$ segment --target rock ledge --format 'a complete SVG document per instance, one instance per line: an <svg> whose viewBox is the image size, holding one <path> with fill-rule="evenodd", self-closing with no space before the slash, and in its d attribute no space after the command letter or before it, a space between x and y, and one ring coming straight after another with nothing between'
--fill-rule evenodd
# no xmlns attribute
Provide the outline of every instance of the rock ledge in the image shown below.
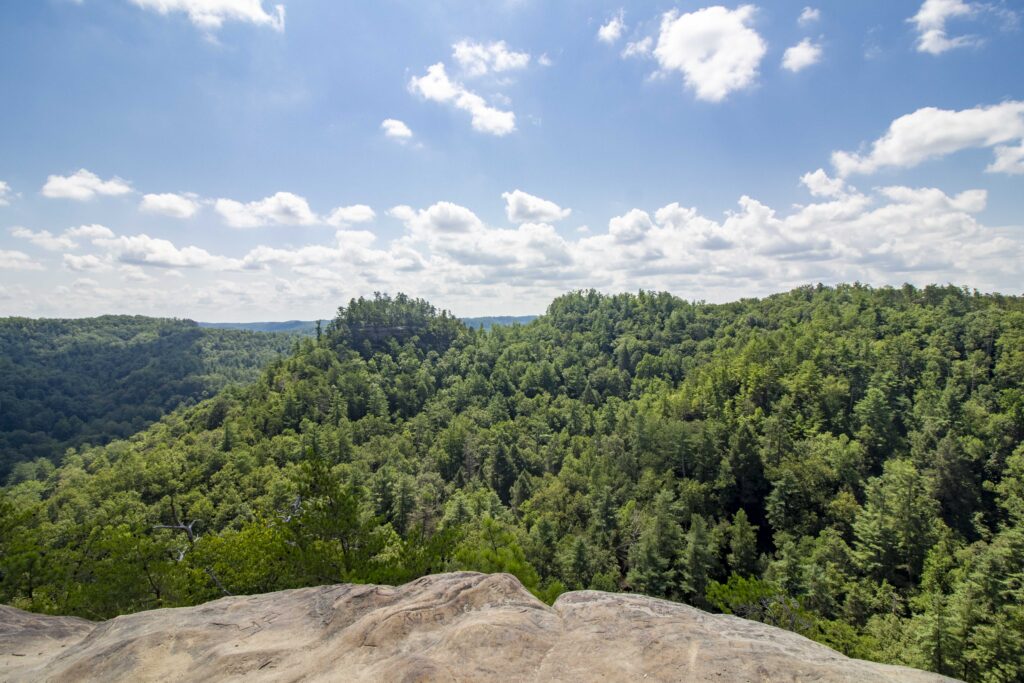
<svg viewBox="0 0 1024 683"><path fill-rule="evenodd" d="M402 586L338 585L225 598L195 607L154 610L95 623L79 619L38 615L0 605L0 681L213 681L624 681L947 681L952 679L919 671L854 660L796 634L736 617L710 614L688 606L645 597L588 591L566 593L550 608L534 598L514 577L504 574L451 573L425 577Z"/></svg>

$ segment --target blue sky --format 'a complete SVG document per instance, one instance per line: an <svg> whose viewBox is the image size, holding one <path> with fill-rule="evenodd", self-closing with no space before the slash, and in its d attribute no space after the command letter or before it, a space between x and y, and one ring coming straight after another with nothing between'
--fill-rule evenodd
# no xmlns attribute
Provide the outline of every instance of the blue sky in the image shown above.
<svg viewBox="0 0 1024 683"><path fill-rule="evenodd" d="M355 2L288 0L280 7L255 0L41 0L0 5L0 315L77 316L121 312L225 320L327 317L348 298L380 290L421 295L462 315L539 313L558 293L586 286L608 291L666 289L688 299L723 301L819 282L946 283L1020 294L1024 244L1024 4L1006 1L935 0L740 4L507 0L488 2Z"/></svg>

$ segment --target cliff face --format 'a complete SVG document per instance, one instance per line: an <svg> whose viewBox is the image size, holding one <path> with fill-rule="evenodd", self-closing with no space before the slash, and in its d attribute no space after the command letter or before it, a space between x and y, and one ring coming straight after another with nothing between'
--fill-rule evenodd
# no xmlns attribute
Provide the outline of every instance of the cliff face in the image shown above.
<svg viewBox="0 0 1024 683"><path fill-rule="evenodd" d="M566 593L551 608L536 600L513 576L454 573L426 577L402 586L340 585L225 598L196 607L148 611L97 623L71 618L42 616L0 606L0 681L94 680L115 681L241 680L333 681L858 681L950 681L934 674L854 660L793 633L735 617L709 614L689 606L643 597L587 591Z"/></svg>

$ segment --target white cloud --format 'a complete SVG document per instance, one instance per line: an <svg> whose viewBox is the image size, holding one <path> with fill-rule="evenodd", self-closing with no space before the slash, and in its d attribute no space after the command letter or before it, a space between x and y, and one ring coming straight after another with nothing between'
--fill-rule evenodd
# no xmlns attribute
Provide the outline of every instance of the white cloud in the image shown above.
<svg viewBox="0 0 1024 683"><path fill-rule="evenodd" d="M76 272L95 271L105 271L111 269L108 261L92 254L81 255L69 254L64 254L62 258L64 266L69 270Z"/></svg>
<svg viewBox="0 0 1024 683"><path fill-rule="evenodd" d="M63 233L68 237L75 238L80 237L91 240L114 237L114 233L108 228L102 225L96 224L91 224L70 228Z"/></svg>
<svg viewBox="0 0 1024 683"><path fill-rule="evenodd" d="M815 171L807 173L801 177L801 183L806 186L812 195L819 197L836 197L842 195L845 190L845 181L841 178L832 178L822 169L820 168Z"/></svg>
<svg viewBox="0 0 1024 683"><path fill-rule="evenodd" d="M653 39L650 35L638 41L627 43L621 54L623 58L650 56L653 46Z"/></svg>
<svg viewBox="0 0 1024 683"><path fill-rule="evenodd" d="M169 241L141 234L137 235L94 239L93 244L105 250L113 258L122 263L131 265L170 268L203 268L217 270L229 270L241 268L241 262L237 260L213 255L201 248L193 246L179 248Z"/></svg>
<svg viewBox="0 0 1024 683"><path fill-rule="evenodd" d="M245 22L269 27L277 31L283 31L285 24L285 6L280 4L275 5L273 13L266 11L262 5L262 0L130 0L138 7L154 11L164 15L174 12L186 13L191 22L198 27L208 31L219 29L227 21Z"/></svg>
<svg viewBox="0 0 1024 683"><path fill-rule="evenodd" d="M489 106L482 97L449 78L443 63L438 63L429 67L426 75L418 78L414 77L410 80L409 89L429 100L451 105L470 114L473 128L478 131L499 136L507 135L515 130L515 114L511 111L505 111Z"/></svg>
<svg viewBox="0 0 1024 683"><path fill-rule="evenodd" d="M42 189L42 194L49 198L61 198L82 201L92 200L96 195L115 196L131 193L132 189L127 182L117 177L104 181L95 174L85 169L81 169L69 176L50 175Z"/></svg>
<svg viewBox="0 0 1024 683"><path fill-rule="evenodd" d="M149 282L154 280L154 278L147 274L144 269L138 266L125 264L119 267L118 270L124 277L124 279L133 282Z"/></svg>
<svg viewBox="0 0 1024 683"><path fill-rule="evenodd" d="M756 9L751 5L744 5L733 11L719 5L680 15L677 10L668 11L662 19L658 41L654 53L663 71L678 71L683 74L686 85L693 90L698 98L717 103L734 91L744 89L753 85L757 77L759 65L766 51L766 43L750 25Z"/></svg>
<svg viewBox="0 0 1024 683"><path fill-rule="evenodd" d="M394 207L390 213L405 223L409 234L397 244L412 261L423 264L423 270L452 283L471 283L534 282L562 280L572 271L572 259L568 244L550 224L530 222L524 223L513 229L493 228L484 224L470 209L448 202L440 202L418 211L406 206Z"/></svg>
<svg viewBox="0 0 1024 683"><path fill-rule="evenodd" d="M625 29L624 18L624 12L620 9L618 13L606 23L600 27L597 33L598 40L608 44L613 44L618 41Z"/></svg>
<svg viewBox="0 0 1024 683"><path fill-rule="evenodd" d="M319 218L312 212L306 199L289 192L280 192L261 200L245 203L223 198L215 200L214 208L222 217L228 226L238 228L252 228L270 225L311 225L319 222Z"/></svg>
<svg viewBox="0 0 1024 683"><path fill-rule="evenodd" d="M916 15L909 20L915 24L918 34L917 50L921 52L937 55L952 49L977 44L977 39L971 36L959 36L951 38L947 35L946 24L951 18L969 16L975 13L976 8L962 0L925 0Z"/></svg>
<svg viewBox="0 0 1024 683"><path fill-rule="evenodd" d="M782 62L783 68L795 73L800 71L820 61L822 53L822 49L820 45L811 42L810 39L805 38L797 44L787 48L784 54Z"/></svg>
<svg viewBox="0 0 1024 683"><path fill-rule="evenodd" d="M16 238L26 240L38 247L51 251L60 251L78 248L77 238L95 239L113 237L113 232L101 225L84 225L67 229L61 235L55 235L47 230L35 231L19 226L12 228L10 232Z"/></svg>
<svg viewBox="0 0 1024 683"><path fill-rule="evenodd" d="M449 235L466 234L483 228L483 223L473 212L466 208L451 202L441 201L424 210L416 211L407 206L396 206L389 211L390 215L404 222L409 230L418 235L436 234Z"/></svg>
<svg viewBox="0 0 1024 683"><path fill-rule="evenodd" d="M381 122L381 128L384 132L385 136L391 138L403 141L407 140L413 137L412 131L403 121L391 118L388 118Z"/></svg>
<svg viewBox="0 0 1024 683"><path fill-rule="evenodd" d="M509 220L514 223L551 223L567 218L571 213L571 209L563 209L553 202L546 200L517 189L511 192L506 192L501 195L506 200L506 214Z"/></svg>
<svg viewBox="0 0 1024 683"><path fill-rule="evenodd" d="M9 205L12 194L9 184L3 181L0 181L0 207L7 206Z"/></svg>
<svg viewBox="0 0 1024 683"><path fill-rule="evenodd" d="M995 148L995 160L985 169L990 172L994 172L1012 174L1024 174L1024 140L1019 146L1000 145Z"/></svg>
<svg viewBox="0 0 1024 683"><path fill-rule="evenodd" d="M185 195L170 193L163 193L159 194L147 194L143 196L139 209L144 212L155 213L185 219L192 217L199 210L199 204L196 200L194 195Z"/></svg>
<svg viewBox="0 0 1024 683"><path fill-rule="evenodd" d="M869 282L875 285L910 283L960 282L985 290L1019 290L1019 264L1024 261L1023 226L987 227L977 220L987 203L987 192L976 188L953 193L926 187L885 186L865 194L820 169L801 178L813 198L807 205L780 210L743 195L733 211L710 217L678 201L658 207L635 207L611 218L603 229L572 231L572 237L562 237L549 222L529 221L510 227L489 226L472 209L446 201L421 208L398 206L389 212L406 225L402 235L381 242L367 230L341 229L330 239L293 247L256 246L237 259L143 235L113 237L101 226L84 226L79 238L91 234L95 253L63 255L64 268L96 279L117 278L118 287L100 288L87 301L71 287L49 294L34 289L23 302L4 304L27 314L80 313L90 306L171 315L208 315L229 306L254 318L289 310L323 317L338 300L375 291L407 291L468 315L490 310L541 311L551 298L571 289L595 287L603 291L667 290L687 292L688 297L720 301L775 292L810 282ZM182 269L186 273L173 288L137 279L154 275L153 266ZM44 268L19 252L0 252L0 267ZM0 296L10 296L15 284L6 282Z"/></svg>
<svg viewBox="0 0 1024 683"><path fill-rule="evenodd" d="M326 223L335 227L339 227L372 221L376 216L374 210L369 206L361 204L335 208L326 218Z"/></svg>
<svg viewBox="0 0 1024 683"><path fill-rule="evenodd" d="M25 253L18 251L0 249L0 270L42 270L42 265L34 261Z"/></svg>
<svg viewBox="0 0 1024 683"><path fill-rule="evenodd" d="M986 170L990 172L1013 173L1024 173L1024 101L1008 101L1000 104L956 111L928 107L900 117L893 121L885 135L873 142L868 153L863 154L839 151L833 153L831 162L840 176L847 176L855 173L870 174L887 167L909 168L926 161L971 148L994 148L995 159Z"/></svg>
<svg viewBox="0 0 1024 683"><path fill-rule="evenodd" d="M13 236L19 239L23 239L41 248L52 251L58 251L75 248L77 246L73 239L67 235L61 236L56 236L45 230L35 232L29 229L19 226L11 229L10 231Z"/></svg>
<svg viewBox="0 0 1024 683"><path fill-rule="evenodd" d="M460 66L464 74L469 77L477 77L489 74L522 69L528 66L531 58L530 53L511 51L504 41L481 43L465 40L453 44L453 57Z"/></svg>
<svg viewBox="0 0 1024 683"><path fill-rule="evenodd" d="M609 234L615 242L626 244L639 242L655 227L648 213L639 209L633 209L624 215L612 218L609 222Z"/></svg>
<svg viewBox="0 0 1024 683"><path fill-rule="evenodd" d="M798 18L798 24L802 26L807 26L820 20L821 14L819 9L805 6Z"/></svg>

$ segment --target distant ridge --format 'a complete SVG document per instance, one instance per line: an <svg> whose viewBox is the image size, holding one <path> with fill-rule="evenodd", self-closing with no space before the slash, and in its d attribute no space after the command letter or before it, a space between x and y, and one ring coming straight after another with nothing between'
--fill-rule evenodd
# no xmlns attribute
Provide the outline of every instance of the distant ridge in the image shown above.
<svg viewBox="0 0 1024 683"><path fill-rule="evenodd" d="M537 318L537 315L528 315L524 316L497 316L469 317L461 318L462 322L468 327L475 328L482 328L486 330L496 325L502 325L507 326L515 324L528 324Z"/></svg>
<svg viewBox="0 0 1024 683"><path fill-rule="evenodd" d="M244 330L260 332L284 332L289 333L312 334L316 326L316 321L289 320L291 321L274 322L228 323L218 322L198 322L199 327L206 328ZM473 328L482 328L487 330L496 325L528 324L539 316L533 315L524 316L489 316L460 318L466 326Z"/></svg>
<svg viewBox="0 0 1024 683"><path fill-rule="evenodd" d="M280 322L262 322L240 323L218 322L197 322L199 326L203 328L226 329L243 330L261 332L283 332L306 333L311 334L315 329L316 321L309 321L292 320Z"/></svg>

